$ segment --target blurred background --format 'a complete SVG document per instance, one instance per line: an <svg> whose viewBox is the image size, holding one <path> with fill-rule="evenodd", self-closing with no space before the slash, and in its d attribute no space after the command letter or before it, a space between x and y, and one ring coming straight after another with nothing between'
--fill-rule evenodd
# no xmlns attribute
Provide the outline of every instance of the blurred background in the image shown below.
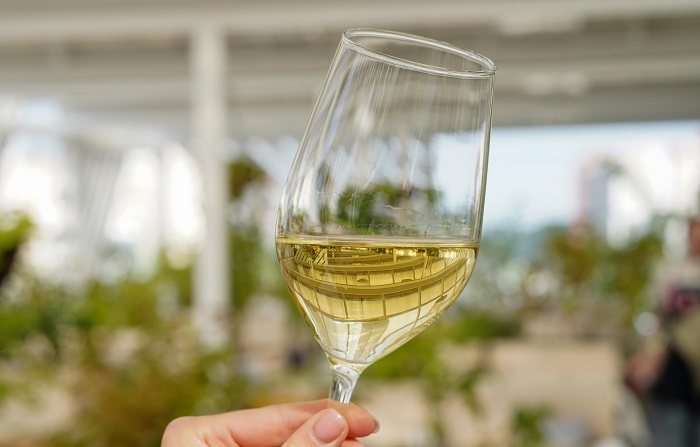
<svg viewBox="0 0 700 447"><path fill-rule="evenodd" d="M173 417L325 397L328 381L327 363L282 284L274 252L274 221L278 197L343 29L354 27L375 27L424 35L482 53L498 65L491 152L481 255L471 282L455 306L420 337L365 371L355 399L370 409L383 425L367 446L650 447L654 414L650 391L657 376L659 341L666 325L659 271L688 259L688 218L700 212L700 3L695 0L562 0L325 1L123 0L0 0L0 446L158 446L164 427Z"/></svg>

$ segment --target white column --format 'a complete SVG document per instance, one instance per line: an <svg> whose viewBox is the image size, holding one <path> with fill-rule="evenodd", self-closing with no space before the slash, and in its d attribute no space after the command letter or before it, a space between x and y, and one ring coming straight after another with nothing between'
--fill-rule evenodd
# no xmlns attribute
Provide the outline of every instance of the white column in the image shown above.
<svg viewBox="0 0 700 447"><path fill-rule="evenodd" d="M203 26L194 30L191 39L190 55L191 71L191 105L192 141L194 152L199 161L204 186L203 203L206 225L206 237L195 265L193 290L194 322L199 331L204 345L213 349L223 346L229 339L228 322L230 309L229 286L229 248L227 214L228 201L227 170L220 151L226 134L226 41L224 33L212 27Z"/></svg>

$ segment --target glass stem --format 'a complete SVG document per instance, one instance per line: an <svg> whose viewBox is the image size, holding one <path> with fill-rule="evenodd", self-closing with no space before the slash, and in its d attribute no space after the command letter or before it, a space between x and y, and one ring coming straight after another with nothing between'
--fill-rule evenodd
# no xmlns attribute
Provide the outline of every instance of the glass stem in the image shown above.
<svg viewBox="0 0 700 447"><path fill-rule="evenodd" d="M329 394L329 407L334 408L346 416L349 403L356 384L360 376L361 372L345 365L335 364L331 363L332 381Z"/></svg>

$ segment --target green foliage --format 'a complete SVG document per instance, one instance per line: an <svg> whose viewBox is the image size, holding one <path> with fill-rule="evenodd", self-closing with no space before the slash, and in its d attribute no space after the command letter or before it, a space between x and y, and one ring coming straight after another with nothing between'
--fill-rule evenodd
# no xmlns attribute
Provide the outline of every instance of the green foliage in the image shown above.
<svg viewBox="0 0 700 447"><path fill-rule="evenodd" d="M461 343L466 343L478 341L484 342L499 339L510 338L514 338L522 334L522 322L514 316L500 315L494 312L490 312L483 310L464 308L459 308L454 311L459 314L450 320L450 338L456 342Z"/></svg>
<svg viewBox="0 0 700 447"><path fill-rule="evenodd" d="M217 412L248 406L253 388L247 385L231 352L227 350L212 352L203 350L190 326L189 308L183 304L188 294L173 295L170 285L179 283L190 272L165 269L147 282L128 280L112 285L93 283L79 293L49 286L29 278L21 278L23 286L19 298L0 300L0 323L1 332L0 361L14 366L7 371L21 371L21 375L0 373L0 399L19 398L18 389L28 398L38 400L41 396L32 394L31 389L41 389L41 383L68 391L76 407L75 423L58 433L33 441L38 445L61 447L104 446L158 446L163 431L168 422L178 416ZM36 346L45 346L38 355Z"/></svg>
<svg viewBox="0 0 700 447"><path fill-rule="evenodd" d="M33 224L30 219L26 214L17 212L3 214L0 218L0 252L5 252L14 249L26 240L33 228Z"/></svg>
<svg viewBox="0 0 700 447"><path fill-rule="evenodd" d="M0 285L9 273L17 253L20 247L28 238L33 228L33 224L27 215L20 213L5 213L0 216Z"/></svg>
<svg viewBox="0 0 700 447"><path fill-rule="evenodd" d="M237 226L231 228L229 235L230 247L230 270L232 303L235 312L243 310L252 296L259 292L261 288L260 273L264 259L262 259L260 232L257 226Z"/></svg>
<svg viewBox="0 0 700 447"><path fill-rule="evenodd" d="M241 312L248 304L251 298L257 294L265 292L272 293L279 291L281 280L275 254L262 249L265 245L262 240L262 234L259 222L236 216L229 228L229 245L230 251L229 271L232 305L235 315ZM247 189L257 187L266 182L268 177L265 171L249 158L244 156L237 159L229 164L229 180L231 185L230 192L234 209L243 211L247 207L257 208L260 204L248 204L243 198ZM247 216L250 210L241 214Z"/></svg>
<svg viewBox="0 0 700 447"><path fill-rule="evenodd" d="M356 189L349 189L339 196L337 206L338 210L334 220L341 223L346 226L354 229L363 230L370 234L377 233L376 226L381 225L390 225L394 222L384 220L374 212L375 198L379 191L374 189L366 191L360 191ZM388 206L397 201L397 191L394 191L388 198Z"/></svg>
<svg viewBox="0 0 700 447"><path fill-rule="evenodd" d="M634 316L640 311L649 308L651 303L647 298L654 273L654 267L662 255L662 239L656 235L651 233L637 238L621 248L610 248L606 254L604 266L601 270L601 289L609 296L617 296L624 305L623 324L627 327L631 327Z"/></svg>
<svg viewBox="0 0 700 447"><path fill-rule="evenodd" d="M552 411L546 407L536 407L530 408L525 407L521 408L517 408L514 412L511 419L511 427L515 442L512 447L541 447L545 441L544 436L543 425L547 418L551 415Z"/></svg>
<svg viewBox="0 0 700 447"><path fill-rule="evenodd" d="M262 183L267 179L267 175L263 169L248 157L239 157L228 165L229 191L231 197L234 201L240 199L246 189L252 185Z"/></svg>
<svg viewBox="0 0 700 447"><path fill-rule="evenodd" d="M402 201L414 197L424 195L424 205L432 206L439 200L439 192L434 189L419 190L415 188L407 190L390 183L375 184L367 189L362 190L352 187L347 189L339 196L336 207L336 215L332 215L326 203L322 207L323 222L335 222L348 228L354 229L366 234L372 234L385 233L396 226L392 216L382 213L382 207L396 208L401 206Z"/></svg>
<svg viewBox="0 0 700 447"><path fill-rule="evenodd" d="M265 383L253 384L243 375L234 346L215 352L204 350L191 326L190 270L171 268L163 259L155 275L146 281L127 278L113 284L91 282L78 289L67 289L38 280L28 271L19 271L11 289L0 289L0 404L12 399L24 402L41 402L45 387L60 389L69 396L67 404L74 409L73 423L56 433L38 436L26 441L37 446L71 447L94 446L158 446L166 423L179 416L221 412L250 406ZM232 228L232 273L235 296L242 298L236 304L243 307L248 298L260 290L259 264L271 261L262 257L258 229L252 225ZM249 161L240 160L232 165L232 196L239 199L247 186L264 180L264 172ZM3 225L0 234L0 248L14 251L30 229L21 219L16 226Z"/></svg>
<svg viewBox="0 0 700 447"><path fill-rule="evenodd" d="M443 328L436 324L411 341L402 346L385 358L369 367L362 377L386 380L409 379L422 378L430 380L440 380L445 371L445 366L439 357L437 342L440 338L439 334Z"/></svg>
<svg viewBox="0 0 700 447"><path fill-rule="evenodd" d="M168 422L179 416L225 411L246 405L245 387L240 376L234 374L236 367L225 353L201 354L197 346L190 341L191 337L175 326L152 332L137 333L144 337L127 357L118 361L110 361L103 356L93 356L89 361L83 360L81 367L69 385L79 404L77 418L80 423L50 437L46 444L59 447L102 446L158 446L164 429ZM128 333L85 333L84 343L96 345L101 351L110 347L104 346L104 340L115 339Z"/></svg>
<svg viewBox="0 0 700 447"><path fill-rule="evenodd" d="M482 412L482 406L476 392L478 384L488 375L488 368L483 364L478 364L470 369L464 374L456 379L456 388L460 396L462 397L469 408L476 413Z"/></svg>
<svg viewBox="0 0 700 447"><path fill-rule="evenodd" d="M543 249L538 261L538 265L555 273L561 285L556 292L560 301L571 311L595 304L609 306L613 303L617 305L617 325L624 330L630 331L634 316L639 312L648 308L650 302L648 298L654 267L662 256L662 239L656 233L648 233L633 239L621 246L611 245L589 227L581 226L572 228L551 228L546 237Z"/></svg>
<svg viewBox="0 0 700 447"><path fill-rule="evenodd" d="M24 292L20 299L10 299L0 293L0 359L11 359L16 355L16 351L21 348L33 338L37 337L45 341L50 349L49 358L54 359L60 356L61 347L59 339L59 330L61 325L65 323L67 313L66 309L73 304L65 299L65 294L59 293L35 280L27 278L24 281Z"/></svg>
<svg viewBox="0 0 700 447"><path fill-rule="evenodd" d="M12 304L0 306L0 358L7 358L10 354L13 347L25 341L35 331L38 326L39 316L32 310L22 306L12 303Z"/></svg>
<svg viewBox="0 0 700 447"><path fill-rule="evenodd" d="M598 270L605 253L608 248L603 240L586 227L570 228L554 227L549 229L543 248L547 263L553 267L565 284L576 288L580 288L593 279Z"/></svg>

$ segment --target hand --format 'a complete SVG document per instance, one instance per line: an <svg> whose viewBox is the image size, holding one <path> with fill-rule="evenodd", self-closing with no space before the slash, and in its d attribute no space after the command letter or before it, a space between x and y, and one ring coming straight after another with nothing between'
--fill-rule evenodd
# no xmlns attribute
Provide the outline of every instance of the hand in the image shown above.
<svg viewBox="0 0 700 447"><path fill-rule="evenodd" d="M360 447L363 445L354 438L367 436L377 431L379 426L375 419L365 410L354 404L350 404L347 414L344 418L336 410L327 408L328 401L324 400L277 405L208 416L190 417L181 417L171 422L166 429L162 439L161 447L333 447Z"/></svg>

